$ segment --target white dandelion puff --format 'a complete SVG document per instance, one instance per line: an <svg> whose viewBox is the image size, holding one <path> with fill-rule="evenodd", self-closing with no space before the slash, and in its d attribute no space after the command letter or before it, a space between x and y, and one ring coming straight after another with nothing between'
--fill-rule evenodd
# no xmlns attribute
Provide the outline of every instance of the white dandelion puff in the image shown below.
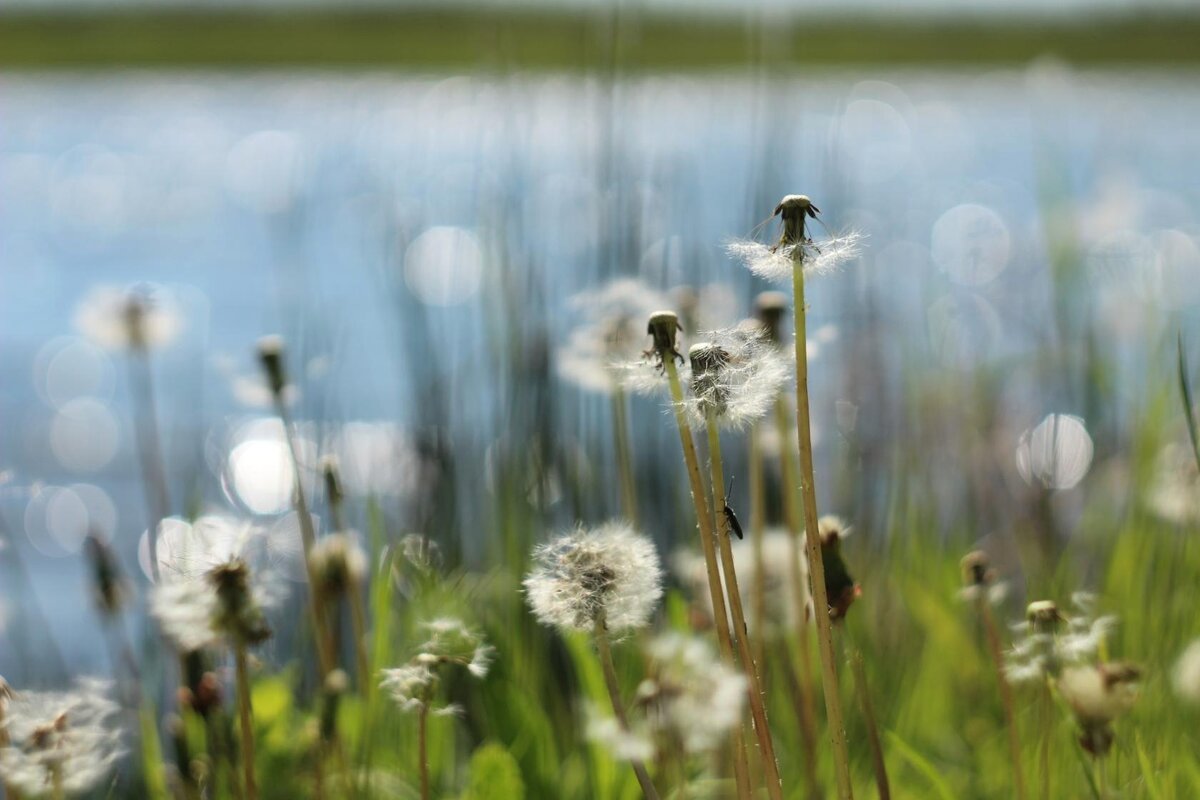
<svg viewBox="0 0 1200 800"><path fill-rule="evenodd" d="M112 771L125 751L119 728L119 705L111 699L116 692L112 681L80 677L70 691L28 692L13 693L4 710L4 726L8 742L0 751L0 773L6 783L29 797L40 797L61 792L67 795L80 795L95 789Z"/></svg>
<svg viewBox="0 0 1200 800"><path fill-rule="evenodd" d="M416 712L431 704L438 681L436 674L428 665L420 663L411 663L400 667L384 670L380 686L389 693L401 710L407 713Z"/></svg>
<svg viewBox="0 0 1200 800"><path fill-rule="evenodd" d="M420 646L418 653L406 665L382 671L381 687L389 692L400 709L407 713L421 711L441 716L456 715L460 709L454 705L439 706L435 704L441 669L450 665L463 666L474 677L481 679L486 676L495 652L482 637L457 618L445 617L426 622L422 626L429 632L430 638Z"/></svg>
<svg viewBox="0 0 1200 800"><path fill-rule="evenodd" d="M1116 616L1094 616L1095 598L1087 593L1078 592L1073 595L1073 603L1080 613L1071 617L1064 616L1052 601L1039 601L1029 604L1026 621L1012 627L1019 635L1006 658L1006 673L1012 682L1017 683L1057 678L1065 666L1086 663L1100 651L1106 639L1117 623Z"/></svg>
<svg viewBox="0 0 1200 800"><path fill-rule="evenodd" d="M755 275L769 281L779 283L790 283L797 260L801 262L805 276L829 275L855 259L861 254L864 237L860 232L852 231L841 235L824 239L818 242L807 240L801 243L769 245L757 241L740 239L731 240L726 243L726 252L745 266Z"/></svg>
<svg viewBox="0 0 1200 800"><path fill-rule="evenodd" d="M535 567L524 581L528 601L539 622L566 630L591 630L598 621L603 621L611 632L645 627L662 593L662 571L655 548L649 540L624 523L613 521L591 530L581 527L574 531L534 550Z"/></svg>
<svg viewBox="0 0 1200 800"><path fill-rule="evenodd" d="M567 341L557 351L557 369L563 378L586 390L609 394L622 385L629 372L625 365L640 359L647 315L666 303L666 296L636 279L624 278L612 282L599 289L578 294L570 299L569 305L582 322L568 334Z"/></svg>
<svg viewBox="0 0 1200 800"><path fill-rule="evenodd" d="M613 757L623 760L645 762L653 760L656 751L655 743L647 726L639 724L635 729L626 729L613 717L607 715L596 706L589 704L587 708L587 721L586 734L589 739L607 749Z"/></svg>
<svg viewBox="0 0 1200 800"><path fill-rule="evenodd" d="M1182 698L1193 703L1200 704L1200 639L1192 642L1185 650L1178 660L1173 670L1172 681L1176 693Z"/></svg>
<svg viewBox="0 0 1200 800"><path fill-rule="evenodd" d="M738 429L766 415L790 378L790 365L779 349L766 340L761 331L737 327L705 334L709 341L694 345L689 350L689 374L690 396L684 400L684 406L692 423L699 427L705 425L710 414L724 427Z"/></svg>
<svg viewBox="0 0 1200 800"><path fill-rule="evenodd" d="M124 289L112 286L97 286L87 293L75 308L74 325L83 334L101 347L112 350L158 348L170 344L182 330L182 314L177 303L169 293L158 287L140 286Z"/></svg>

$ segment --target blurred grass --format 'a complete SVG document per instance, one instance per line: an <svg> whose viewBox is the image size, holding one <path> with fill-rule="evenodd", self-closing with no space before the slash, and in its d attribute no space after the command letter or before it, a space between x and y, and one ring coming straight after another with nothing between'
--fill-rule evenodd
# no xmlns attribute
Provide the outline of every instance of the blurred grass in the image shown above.
<svg viewBox="0 0 1200 800"><path fill-rule="evenodd" d="M490 7L394 11L379 9L204 10L182 9L53 12L11 11L0 14L0 68L169 67L389 67L431 69L462 68L501 70L584 70L615 65L634 70L689 70L741 66L766 58L773 64L869 64L928 65L1021 63L1045 55L1081 64L1194 64L1200 61L1200 14L1101 14L1033 20L998 15L963 21L933 17L791 17L759 22L749 16L694 16L539 9L502 10Z"/></svg>

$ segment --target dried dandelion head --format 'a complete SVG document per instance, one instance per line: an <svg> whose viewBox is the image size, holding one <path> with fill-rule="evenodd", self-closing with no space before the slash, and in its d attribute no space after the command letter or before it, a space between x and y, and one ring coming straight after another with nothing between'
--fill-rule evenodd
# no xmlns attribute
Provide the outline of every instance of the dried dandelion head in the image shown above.
<svg viewBox="0 0 1200 800"><path fill-rule="evenodd" d="M118 726L119 705L112 699L116 689L111 681L81 677L70 691L31 692L9 693L4 714L4 726L8 743L0 749L0 773L8 785L30 797L42 797L59 791L68 795L83 794L96 788L111 772L125 751Z"/></svg>
<svg viewBox="0 0 1200 800"><path fill-rule="evenodd" d="M614 632L646 626L662 593L662 571L653 543L625 523L611 522L594 529L580 528L534 550L535 567L523 582L534 615L544 624L567 630L590 630L599 622Z"/></svg>
<svg viewBox="0 0 1200 800"><path fill-rule="evenodd" d="M1072 603L1078 613L1070 617L1064 615L1053 601L1045 600L1029 603L1026 621L1012 627L1020 636L1007 656L1006 673L1013 683L1040 681L1058 678L1065 666L1081 664L1095 657L1116 623L1115 616L1095 616L1095 597L1083 592L1076 592L1072 597Z"/></svg>
<svg viewBox="0 0 1200 800"><path fill-rule="evenodd" d="M709 340L692 346L689 350L690 373L688 377L691 393L683 405L693 425L702 428L712 416L723 427L738 429L764 416L771 408L788 380L790 373L787 361L778 350L765 339L760 330L751 330L741 326L707 333Z"/></svg>
<svg viewBox="0 0 1200 800"><path fill-rule="evenodd" d="M784 341L784 334L782 326L783 319L787 313L788 301L787 297L784 293L776 291L764 291L755 298L755 317L762 327L764 338L768 341L778 345Z"/></svg>
<svg viewBox="0 0 1200 800"><path fill-rule="evenodd" d="M990 566L990 558L985 552L978 550L969 553L961 559L960 564L964 586L959 591L959 598L965 602L975 603L982 599L991 604L999 604L1007 594L1007 587L1004 582L997 580L996 570Z"/></svg>
<svg viewBox="0 0 1200 800"><path fill-rule="evenodd" d="M359 589L365 580L368 568L368 559L357 534L351 530L327 535L317 540L309 554L311 572L322 596L337 597Z"/></svg>
<svg viewBox="0 0 1200 800"><path fill-rule="evenodd" d="M1131 709L1136 701L1142 672L1138 666L1124 662L1111 662L1094 665L1077 665L1064 668L1057 682L1058 691L1070 708L1079 728L1079 740L1082 747L1095 757L1102 757L1108 753L1115 738L1112 723Z"/></svg>
<svg viewBox="0 0 1200 800"><path fill-rule="evenodd" d="M381 687L389 692L403 712L421 711L441 715L453 715L459 710L454 705L437 707L435 701L440 678L439 670L452 665L465 667L472 676L481 679L486 676L495 652L485 641L481 635L468 627L459 619L446 617L423 624L431 636L405 666L384 670Z"/></svg>
<svg viewBox="0 0 1200 800"><path fill-rule="evenodd" d="M162 289L144 285L125 289L108 286L95 287L81 300L75 311L73 324L87 337L102 347L112 350L145 350L168 345L182 329L182 315L175 301Z"/></svg>
<svg viewBox="0 0 1200 800"><path fill-rule="evenodd" d="M623 278L612 282L597 290L581 293L571 298L569 304L582 322L569 333L566 343L557 350L557 364L560 375L583 389L609 394L622 385L627 371L625 365L640 358L644 339L643 320L666 302L664 295L636 279Z"/></svg>
<svg viewBox="0 0 1200 800"><path fill-rule="evenodd" d="M774 216L780 216L782 223L781 237L777 243L770 245L751 240L734 240L727 243L726 248L729 255L740 261L754 274L767 280L786 283L791 280L796 267L802 268L805 276L830 273L859 255L862 236L855 232L815 242L808 235L806 223L808 219L816 219L819 211L809 198L803 195L788 195L782 199L775 209Z"/></svg>
<svg viewBox="0 0 1200 800"><path fill-rule="evenodd" d="M214 630L223 635L238 646L258 645L267 640L272 635L263 611L256 601L251 588L252 573L248 564L242 559L235 558L213 568L205 577L215 593L216 601L211 625Z"/></svg>
<svg viewBox="0 0 1200 800"><path fill-rule="evenodd" d="M825 577L824 581L831 618L835 621L843 619L851 606L862 594L861 586L854 580L841 553L841 541L850 535L851 529L841 518L833 515L824 515L818 521L818 533L821 544L822 561Z"/></svg>
<svg viewBox="0 0 1200 800"><path fill-rule="evenodd" d="M661 310L650 313L647 326L647 333L652 339L652 347L644 353L645 358L653 358L661 369L667 359L673 359L682 362L683 358L677 349L677 343L678 333L682 330L677 313L667 310Z"/></svg>

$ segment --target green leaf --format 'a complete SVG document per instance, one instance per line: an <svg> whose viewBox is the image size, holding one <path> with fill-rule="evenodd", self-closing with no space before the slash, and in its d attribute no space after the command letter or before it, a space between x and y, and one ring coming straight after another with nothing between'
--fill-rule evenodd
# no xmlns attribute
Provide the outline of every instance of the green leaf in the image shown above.
<svg viewBox="0 0 1200 800"><path fill-rule="evenodd" d="M504 746L497 743L488 743L477 749L471 757L469 767L468 785L462 800L522 800L525 796L525 788L517 761Z"/></svg>

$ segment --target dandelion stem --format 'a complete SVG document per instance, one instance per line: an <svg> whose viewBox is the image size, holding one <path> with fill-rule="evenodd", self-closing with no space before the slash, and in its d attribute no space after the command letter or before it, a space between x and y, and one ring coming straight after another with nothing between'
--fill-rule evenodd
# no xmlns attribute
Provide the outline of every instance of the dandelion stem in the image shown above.
<svg viewBox="0 0 1200 800"><path fill-rule="evenodd" d="M1039 703L1040 750L1040 761L1039 766L1042 779L1042 788L1041 797L1045 800L1050 800L1051 796L1050 763L1053 711L1053 701L1049 679L1047 677Z"/></svg>
<svg viewBox="0 0 1200 800"><path fill-rule="evenodd" d="M158 527L169 512L170 504L164 464L159 437L155 398L149 354L145 347L134 347L130 376L137 409L135 416L135 426L139 458L148 513L147 526L148 553L152 577L156 583L159 578L159 566L157 552Z"/></svg>
<svg viewBox="0 0 1200 800"><path fill-rule="evenodd" d="M723 512L726 503L719 431L714 412L709 410L706 422L708 438L713 497L713 525L720 551L727 594L733 617L733 624L739 657L749 682L749 703L754 724L754 730L759 744L768 794L774 800L783 800L782 786L772 738L767 719L759 672L751 650L730 541L727 519Z"/></svg>
<svg viewBox="0 0 1200 800"><path fill-rule="evenodd" d="M627 404L625 393L621 386L616 386L612 393L613 428L623 510L627 519L636 528L638 523L636 484L632 460L632 450L629 438Z"/></svg>
<svg viewBox="0 0 1200 800"><path fill-rule="evenodd" d="M667 374L675 419L678 428L696 514L710 591L710 596L720 653L727 664L734 664L729 624L716 556L713 530L694 442L684 411L682 388L676 365L668 354L664 354L663 367ZM741 732L739 728L734 736L734 769L739 798L748 798L750 794L747 757Z"/></svg>
<svg viewBox="0 0 1200 800"><path fill-rule="evenodd" d="M866 726L876 780L879 800L890 800L890 785L876 718L867 683L862 653L846 639L851 650L850 660L854 674L856 691L864 721Z"/></svg>
<svg viewBox="0 0 1200 800"><path fill-rule="evenodd" d="M350 609L356 661L356 677L360 692L364 699L368 698L370 691L370 671L366 643L366 617L362 593L364 589L356 583L352 583L347 592Z"/></svg>
<svg viewBox="0 0 1200 800"><path fill-rule="evenodd" d="M245 796L247 800L255 800L258 796L255 773L255 746L247 649L245 645L239 643L234 646L238 703L241 739L241 756L243 771Z"/></svg>
<svg viewBox="0 0 1200 800"><path fill-rule="evenodd" d="M783 499L792 545L792 554L788 565L796 607L797 632L796 662L799 673L797 681L800 687L800 720L810 797L815 799L823 796L818 773L816 720L810 647L807 597L809 593L801 567L803 548L801 541L804 524L798 496L797 467L793 453L785 446L781 446L781 474L783 486ZM783 396L776 399L775 410L779 441L785 443L789 435L788 412Z"/></svg>
<svg viewBox="0 0 1200 800"><path fill-rule="evenodd" d="M617 721L623 731L629 732L628 718L621 699L619 685L612 656L607 627L603 612L596 617L593 632L606 685ZM631 765L646 800L658 800L658 794L643 762L639 759L631 759Z"/></svg>
<svg viewBox="0 0 1200 800"><path fill-rule="evenodd" d="M318 584L310 556L316 537L304 490L296 441L282 392L278 391L274 393L275 410L282 424L294 472L294 485L293 500L301 533L307 577L310 590L310 610L313 622L320 675L322 681L334 667L332 640L326 618L322 612L322 603Z"/></svg>
<svg viewBox="0 0 1200 800"><path fill-rule="evenodd" d="M421 800L429 800L430 794L428 760L427 746L428 730L428 706L423 703L418 713L418 761L420 792Z"/></svg>
<svg viewBox="0 0 1200 800"><path fill-rule="evenodd" d="M1008 731L1008 740L1013 772L1014 793L1017 800L1025 800L1026 792L1021 764L1021 750L1019 734L1016 721L1012 690L1005 675L1003 654L999 632L986 595L986 591L980 591L976 602L983 625L990 655L997 674L998 688Z"/></svg>
<svg viewBox="0 0 1200 800"><path fill-rule="evenodd" d="M829 731L835 766L839 800L852 800L853 796L848 757L845 730L832 637L832 621L828 612L829 608L819 534L811 433L806 342L806 314L802 246L797 246L794 251L793 278L795 334L794 338L797 394L797 431L800 462L800 477L811 588L814 601L818 643L822 664L823 687Z"/></svg>

